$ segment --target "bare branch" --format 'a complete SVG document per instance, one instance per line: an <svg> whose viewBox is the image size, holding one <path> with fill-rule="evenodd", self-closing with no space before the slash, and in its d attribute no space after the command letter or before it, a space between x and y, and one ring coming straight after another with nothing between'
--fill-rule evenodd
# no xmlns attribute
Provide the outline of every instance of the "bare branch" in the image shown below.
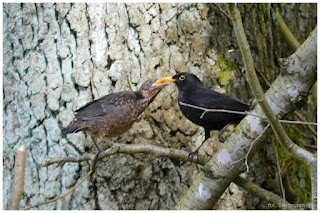
<svg viewBox="0 0 320 213"><path fill-rule="evenodd" d="M286 208L286 204L285 206L286 202L285 195L285 190L282 182L282 178L280 165L279 160L277 148L274 141L273 140L273 144L272 142L275 151L276 157L277 167L278 171L278 175L281 189L283 197L283 205L284 203L283 207L284 211Z"/></svg>
<svg viewBox="0 0 320 213"><path fill-rule="evenodd" d="M232 162L232 164L233 165L243 160L244 158L245 160L245 164L247 168L247 172L249 172L248 159L250 152L255 142L258 141L265 132L270 126L270 124L268 124L258 137L250 144L250 147L248 151L244 157L234 162ZM232 170L233 166L231 168Z"/></svg>
<svg viewBox="0 0 320 213"><path fill-rule="evenodd" d="M98 160L100 160L106 157L120 153L125 154L131 154L140 153L149 154L155 157L166 157L178 159L185 161L189 161L203 165L207 162L208 159L206 157L202 156L191 158L189 158L189 152L181 150L175 149L165 148L149 144L131 144L127 145L123 144L112 147L106 150L99 153ZM74 157L61 157L49 159L42 162L40 166L47 167L52 164L70 162L79 163L84 161L93 160L95 156L94 154L90 154L86 153L85 155Z"/></svg>
<svg viewBox="0 0 320 213"><path fill-rule="evenodd" d="M116 146L109 149L99 154L98 161L105 157L119 153L127 154L142 153L148 154L152 154L157 157L170 157L182 160L186 160L194 162L200 165L205 165L207 160L205 157L201 157L197 160L188 158L189 153L185 151L165 148L152 145L148 144L136 145L122 145L116 144ZM251 193L254 189L254 193L261 198L274 203L279 200L277 195L271 192L265 190L260 187L253 184L249 185L249 181L245 180L244 178L238 177L234 182L242 188ZM55 163L70 162L81 162L94 159L95 154L85 154L79 157L65 157L50 159L42 163L41 166L48 166ZM25 210L49 203L57 200L62 198L73 191L86 179L89 177L93 170L91 169L89 173L76 185L70 190L64 194L58 197L48 201L40 203L30 207L26 208ZM252 144L248 152L247 156L249 156L250 151L254 142L260 138L263 132ZM150 149L155 149L150 153Z"/></svg>
<svg viewBox="0 0 320 213"><path fill-rule="evenodd" d="M282 146L295 158L301 161L310 166L314 166L317 160L315 156L311 153L301 148L290 140L290 139L283 128L280 123L277 119L272 109L266 99L255 72L253 60L251 53L250 47L247 40L242 23L241 17L240 13L235 4L227 4L227 9L233 23L235 34L237 38L238 44L240 48L246 70L246 78L255 97L257 102L260 106L263 112L267 118L278 140L280 141ZM296 52L294 55L307 55L311 58L305 60L316 61L317 53L317 29L316 27L309 37L304 43ZM305 69L308 65L310 69L316 70L317 63L311 63L309 64L304 61L305 65ZM313 209L317 208L315 200L316 200L317 196L314 192L315 188L312 191L313 203ZM288 60L291 58L296 57L291 55ZM313 181L317 182L316 177ZM293 70L289 70L289 72L293 72ZM311 170L317 170L312 168L311 168ZM302 60L299 57L298 60Z"/></svg>
<svg viewBox="0 0 320 213"><path fill-rule="evenodd" d="M250 86L255 97L257 102L266 116L276 136L279 140L285 149L290 153L296 158L304 162L308 165L314 160L314 156L307 151L301 148L292 142L277 119L272 109L266 99L255 72L254 65L249 45L245 35L244 30L241 19L240 13L235 4L227 4L228 11L233 23L235 32L237 39L243 58L247 72L246 73L246 78ZM316 39L313 35L307 39L315 39L310 42L316 45ZM312 34L316 35L316 28ZM309 51L313 51L311 47Z"/></svg>
<svg viewBox="0 0 320 213"><path fill-rule="evenodd" d="M245 147L251 144L252 140L260 134L266 126L268 124L259 118L251 116L246 116L240 123L235 130L221 147L206 164L201 172L197 176L188 190L175 207L175 209L212 209L212 208L233 179L237 177L244 170L244 164L237 164L231 170L233 159L240 159L247 154ZM294 111L299 103L297 100L306 97L316 80L317 53L316 46L316 29L298 50L287 59L284 60L285 64L282 67L282 75L279 75L266 93L266 97L274 110L273 112L278 117L282 117L286 114ZM312 181L313 208L316 207L316 168L311 166ZM316 164L316 158L308 152L300 148L296 149L303 155L299 160L307 160L310 165ZM250 153L254 153L264 145L264 140L268 137L265 133L259 140L255 142ZM251 111L257 114L262 114L262 108L258 105ZM210 196L199 196L200 185L202 191L210 192ZM291 88L293 92L288 91L288 84L293 85ZM288 149L295 149L295 144ZM263 100L257 98L258 104ZM238 21L242 21L240 15ZM296 153L293 157L300 154Z"/></svg>
<svg viewBox="0 0 320 213"><path fill-rule="evenodd" d="M193 105L181 102L179 102L179 104L193 108L199 109L205 111L201 114L200 119L201 119L204 117L205 113L210 112L220 112L236 114L247 115L249 115L257 117L264 119L268 119L266 117L259 115L251 113L246 111L246 112L237 111L221 109L210 109ZM279 120L280 123L296 124L309 125L316 125L318 124L313 122L297 121L283 120Z"/></svg>
<svg viewBox="0 0 320 213"><path fill-rule="evenodd" d="M69 194L73 191L87 179L94 171L95 170L90 170L83 179L79 182L72 188L69 191L62 195L50 200L42 202L26 208L22 210L28 210L35 207L46 204L56 201L64 197Z"/></svg>
<svg viewBox="0 0 320 213"><path fill-rule="evenodd" d="M16 156L15 162L14 173L14 177L13 181L12 190L8 206L8 210L18 210L19 208L20 200L22 195L24 191L24 181L25 171L26 151L26 146L22 145L24 146L19 147L15 152L15 158Z"/></svg>
<svg viewBox="0 0 320 213"><path fill-rule="evenodd" d="M218 3L214 3L214 5L227 17L230 21L231 18L230 17L220 6L221 2L220 4Z"/></svg>
<svg viewBox="0 0 320 213"><path fill-rule="evenodd" d="M145 144L141 145L143 146L137 145L125 145L121 146L117 143L116 146L109 149L105 151L100 153L98 160L100 160L105 157L110 156L112 152L112 154L120 153L127 154L142 153L146 153L146 150L153 149L157 150L158 154L154 154L154 156L161 157L166 157L167 154L162 153L168 153L168 151L173 154L169 156L181 160L186 160L191 161L188 157L189 152L179 150L171 149L170 152L168 148L158 147L153 145ZM277 201L279 200L277 195L249 182L245 178L238 177L234 182L245 190L251 193L255 194L265 200L274 203L278 203ZM85 154L79 157L65 157L50 159L42 163L41 166L48 166L54 163L73 162L77 162L79 163L83 161L91 160L96 156L93 154ZM51 200L39 203L30 207L23 209L25 210L30 209L35 207L53 202L64 197L69 194L73 191L91 175L94 169L91 169L87 175L78 183L74 187L64 194L58 197ZM207 160L205 157L200 157L198 161L194 159L192 161L200 165L204 166ZM260 138L259 136L252 144ZM248 152L250 154L251 147ZM125 153L124 150L128 150Z"/></svg>
<svg viewBox="0 0 320 213"><path fill-rule="evenodd" d="M282 17L279 12L279 9L276 9L276 13L275 11L276 17L276 22L280 29L281 38L286 42L293 51L296 51L300 46L300 44L292 33L288 27L285 23Z"/></svg>
<svg viewBox="0 0 320 213"><path fill-rule="evenodd" d="M240 177L235 178L235 179L233 182L251 194L255 195L265 200L269 203L274 204L281 209L282 205L278 205L281 203L279 202L282 198L281 197L258 186L239 176ZM290 203L286 201L287 207L287 209L292 210Z"/></svg>

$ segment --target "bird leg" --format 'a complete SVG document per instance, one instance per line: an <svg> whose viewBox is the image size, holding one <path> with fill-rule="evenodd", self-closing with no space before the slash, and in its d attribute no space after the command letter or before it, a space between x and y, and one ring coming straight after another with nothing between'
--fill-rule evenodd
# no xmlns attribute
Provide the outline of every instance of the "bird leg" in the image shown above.
<svg viewBox="0 0 320 213"><path fill-rule="evenodd" d="M96 166L96 164L98 160L99 155L101 151L98 146L96 142L96 138L94 137L92 137L92 140L94 144L98 150L97 154L96 154L92 163L91 170L94 170Z"/></svg>
<svg viewBox="0 0 320 213"><path fill-rule="evenodd" d="M208 138L210 138L210 129L206 129L205 127L205 138L201 145L193 152L190 152L188 156L188 159L191 155L191 159L195 156L193 155L197 155L197 161L198 159L198 154L199 150L204 143L205 143Z"/></svg>
<svg viewBox="0 0 320 213"><path fill-rule="evenodd" d="M188 156L188 158L194 159L192 158L196 155L198 161L198 156L199 150L206 141L208 139L205 139L202 143L194 152L190 152Z"/></svg>
<svg viewBox="0 0 320 213"><path fill-rule="evenodd" d="M233 124L234 123L230 123L228 124L222 128L219 132L219 140L222 144L223 143L226 141L224 140L226 139L222 138L222 134L225 132L230 132L230 130L228 128L229 126Z"/></svg>
<svg viewBox="0 0 320 213"><path fill-rule="evenodd" d="M101 151L98 146L96 142L96 138L94 137L92 137L92 140L95 146L98 150L98 152L102 152Z"/></svg>
<svg viewBox="0 0 320 213"><path fill-rule="evenodd" d="M108 148L112 147L114 143L113 142L112 140L107 137L105 137L103 138L104 142L106 142L108 146Z"/></svg>

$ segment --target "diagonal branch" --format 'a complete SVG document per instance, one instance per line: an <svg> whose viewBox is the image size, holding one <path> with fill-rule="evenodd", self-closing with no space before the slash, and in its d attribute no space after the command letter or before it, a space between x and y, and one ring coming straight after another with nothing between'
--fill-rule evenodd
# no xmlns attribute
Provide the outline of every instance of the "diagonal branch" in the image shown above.
<svg viewBox="0 0 320 213"><path fill-rule="evenodd" d="M228 11L234 26L234 28L237 39L243 58L246 69L246 78L257 101L268 120L276 136L279 140L285 149L290 153L297 159L309 165L316 159L313 154L301 148L292 142L276 117L272 109L266 99L257 77L255 70L250 48L244 32L244 30L241 19L240 13L235 4L227 4ZM312 43L316 46L316 39L313 39ZM316 30L312 34L316 34Z"/></svg>
<svg viewBox="0 0 320 213"><path fill-rule="evenodd" d="M301 161L310 166L315 166L317 159L313 154L293 143L288 136L280 123L276 117L266 98L260 85L255 71L253 59L251 54L250 47L246 38L242 22L240 13L235 4L227 4L227 8L232 21L237 39L243 58L246 70L246 78L255 97L263 112L267 118L277 138L280 142L283 147L295 158ZM309 48L299 48L296 52L297 55L300 50L300 54L307 54L311 57L316 59L317 55L316 50L317 43L316 34L316 28L307 40L314 45ZM304 68L310 66L314 69L316 69L316 65L310 64L312 65L306 64ZM317 199L316 193L314 192L315 188L313 190L313 200ZM312 208L317 208L315 200L313 201L314 207ZM296 62L300 62L301 64L300 58L297 58ZM312 182L317 181L316 179L313 179ZM295 70L289 70L293 72Z"/></svg>
<svg viewBox="0 0 320 213"><path fill-rule="evenodd" d="M38 206L47 204L53 202L54 202L64 197L72 192L88 178L88 177L95 171L91 169L80 182L79 182L67 192L62 195L59 196L53 199L38 203L34 205L28 207L22 210L28 210L32 208L34 208Z"/></svg>
<svg viewBox="0 0 320 213"><path fill-rule="evenodd" d="M274 205L278 207L279 208L281 208L285 205L279 205L283 203L279 202L279 201L283 199L279 196L256 185L245 179L240 176L233 181L233 182L248 192L248 193L253 194L263 199L272 205ZM292 210L294 209L291 206L287 201L285 202L287 209Z"/></svg>
<svg viewBox="0 0 320 213"><path fill-rule="evenodd" d="M283 19L281 15L280 14L278 7L275 12L276 20L276 22L280 29L281 38L286 42L293 51L295 51L299 48L300 44L292 33L291 31L286 24Z"/></svg>
<svg viewBox="0 0 320 213"><path fill-rule="evenodd" d="M238 163L231 170L232 162L245 156L252 141L255 138L260 134L268 123L259 118L251 116L246 116L237 127L222 146L208 162L203 169L198 175L191 186L174 209L212 209L219 198L235 177L245 170L245 165ZM267 99L272 108L271 112L274 117L270 123L272 123L276 116L280 118L286 114L294 111L302 100L306 99L309 92L316 80L317 55L316 40L316 29L295 53L285 60L282 66L282 74L275 80L266 94L266 99L263 94L259 94L256 100L259 104ZM307 161L308 165L316 165L316 158L312 155L299 147L296 150L297 145L290 143L289 149L293 156L303 161ZM313 203L316 204L316 178L316 166L311 166ZM270 132L269 128L264 135L253 145L251 153L254 153L262 147L267 136ZM250 112L256 114L263 114L262 107L258 105ZM199 196L200 185L202 191L206 191L205 196ZM238 10L238 22L242 23ZM247 46L244 52L249 51ZM235 31L239 29L235 26ZM313 209L317 206L313 205ZM243 34L243 28L241 29ZM295 151L290 150L295 149Z"/></svg>

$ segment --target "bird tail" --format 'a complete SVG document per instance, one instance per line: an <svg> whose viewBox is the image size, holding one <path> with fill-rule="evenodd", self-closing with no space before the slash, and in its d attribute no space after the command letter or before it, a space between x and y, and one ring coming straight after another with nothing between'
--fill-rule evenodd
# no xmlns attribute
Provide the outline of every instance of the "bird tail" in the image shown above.
<svg viewBox="0 0 320 213"><path fill-rule="evenodd" d="M62 132L64 134L75 133L80 131L81 129L81 124L82 122L78 120L76 121L72 124L72 125L67 128L63 129Z"/></svg>

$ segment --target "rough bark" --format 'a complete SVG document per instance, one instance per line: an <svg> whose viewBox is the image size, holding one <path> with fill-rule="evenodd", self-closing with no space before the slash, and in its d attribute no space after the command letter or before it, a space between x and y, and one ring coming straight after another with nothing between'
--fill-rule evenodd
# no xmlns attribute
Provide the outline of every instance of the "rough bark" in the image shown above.
<svg viewBox="0 0 320 213"><path fill-rule="evenodd" d="M242 64L231 23L220 9L226 11L223 5L217 4L78 4L7 4L3 4L3 85L4 89L3 110L3 142L3 172L4 184L3 209L7 207L12 185L14 162L14 150L21 145L27 146L28 152L26 163L25 193L20 203L21 208L55 197L67 191L89 171L89 163L54 165L44 168L38 166L45 159L64 156L77 156L86 152L95 153L90 137L82 133L74 134L67 137L61 134L61 130L69 125L74 117L74 111L87 102L112 92L123 90L137 89L146 78L157 78L180 71L189 71L197 75L207 86L220 92L231 94L249 103L252 97L244 78L241 73ZM166 158L155 158L145 155L119 155L107 158L99 163L94 174L72 194L57 202L42 206L37 209L169 209L174 207L188 188L198 172L197 165L179 162ZM157 135L153 135L152 129L144 116L125 134L113 139L120 143L133 143L142 142L192 151L202 142L204 135L203 129L194 125L181 114L177 102L177 89L172 85L165 88L147 110ZM274 80L279 73L278 58L283 57L285 52L280 47L280 37L267 6L256 4L240 4L240 9L244 14L244 25L248 32L248 39L254 55L254 60L270 81ZM299 23L297 30L290 28L301 43L305 40L315 25L316 10L308 4L289 4L280 6L280 12L284 19ZM222 209L264 208L259 198L244 196L245 192L232 184L215 207ZM263 185L263 181L268 179L264 168L260 166L258 157L254 169L255 181L257 185ZM218 142L215 132L205 146L205 150L210 154L214 153ZM264 24L268 24L265 32L261 30ZM99 141L99 146L104 147L103 142ZM270 160L270 154L264 154ZM265 153L273 153L266 149ZM237 50L229 53L231 49Z"/></svg>
<svg viewBox="0 0 320 213"><path fill-rule="evenodd" d="M266 121L256 117L250 116L246 116L241 122L227 141L210 160L199 174L191 186L175 208L178 209L209 209L213 207L219 198L235 177L236 178L243 170L244 166L243 162L234 164L246 155L253 140L263 133L267 125ZM280 117L295 110L307 97L312 87L316 80L317 62L316 58L317 50L317 34L315 29L311 35L297 51L283 63L282 69L282 73L275 81L267 92L265 97L272 108L275 116ZM253 146L250 152L251 156L264 145L265 140L271 131L267 131ZM263 113L259 104L251 112L258 115ZM303 162L304 153L301 153L303 157L297 158Z"/></svg>

